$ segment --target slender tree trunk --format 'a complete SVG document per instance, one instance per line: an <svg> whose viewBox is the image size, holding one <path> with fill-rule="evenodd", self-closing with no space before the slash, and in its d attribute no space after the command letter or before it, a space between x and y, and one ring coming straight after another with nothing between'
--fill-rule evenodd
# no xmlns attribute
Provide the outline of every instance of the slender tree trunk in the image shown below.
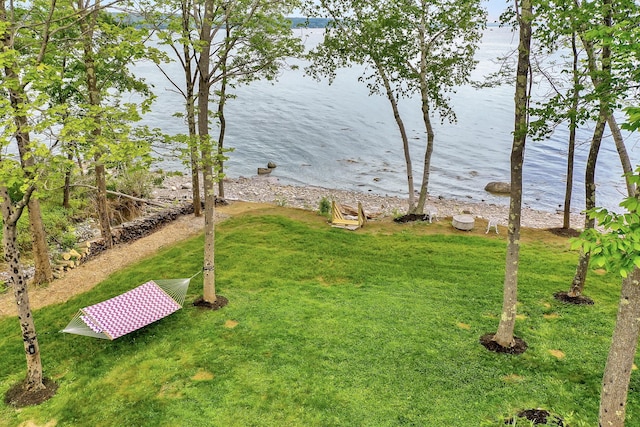
<svg viewBox="0 0 640 427"><path fill-rule="evenodd" d="M430 163L432 155L434 143L434 132L430 117L429 100L426 75L427 71L427 45L425 28L426 24L426 13L421 13L421 21L419 29L421 46L420 49L420 71L421 75L420 82L421 102L422 116L425 127L427 141L424 159L422 180L419 197L415 211L415 213L422 214L424 211L430 177Z"/></svg>
<svg viewBox="0 0 640 427"><path fill-rule="evenodd" d="M428 192L428 188L430 177L430 165L434 144L434 137L435 137L429 113L429 108L426 100L423 99L422 106L423 116L427 137L427 142L424 160L423 176L420 191L419 197L415 211L415 213L421 214L424 213L424 209Z"/></svg>
<svg viewBox="0 0 640 427"><path fill-rule="evenodd" d="M414 181L413 177L409 143L404 123L400 115L396 98L393 92L387 75L383 68L379 63L375 62L376 67L384 85L388 99L391 105L395 120L401 135L407 176L408 188L408 213L415 213L416 208L415 201L415 196Z"/></svg>
<svg viewBox="0 0 640 427"><path fill-rule="evenodd" d="M65 176L63 190L63 197L62 206L66 209L70 209L70 201L71 179L71 175L72 173L70 169L65 172ZM73 155L71 152L66 156L70 162L73 161Z"/></svg>
<svg viewBox="0 0 640 427"><path fill-rule="evenodd" d="M577 121L577 115L580 96L580 79L578 71L579 55L576 43L577 34L573 32L571 41L573 58L573 66L572 70L573 78L573 90L572 103L570 115L569 135L567 161L566 180L563 220L563 228L568 230L571 226L571 206L573 182L575 150Z"/></svg>
<svg viewBox="0 0 640 427"><path fill-rule="evenodd" d="M214 159L213 152L214 148L209 135L209 77L212 20L214 8L214 0L205 0L205 12L200 35L200 40L202 48L198 62L199 73L198 90L198 127L201 152L204 183L205 211L205 223L203 277L203 301L213 303L217 300L215 286L215 229L214 225L215 213L215 197L214 190L215 182Z"/></svg>
<svg viewBox="0 0 640 427"><path fill-rule="evenodd" d="M27 364L27 374L25 388L29 391L37 391L45 388L43 381L43 371L37 335L29 301L26 281L22 273L22 267L20 261L20 254L16 244L17 234L17 222L21 215L23 207L27 202L33 189L23 198L21 207L14 209L8 191L6 187L0 187L0 196L2 200L3 230L3 246L5 260L9 267L19 319Z"/></svg>
<svg viewBox="0 0 640 427"><path fill-rule="evenodd" d="M94 10L89 12L82 0L78 0L78 10L86 14L80 21L80 25L83 36L84 61L89 102L90 107L98 108L101 104L99 88L98 87L94 54L92 45L95 25L96 15L99 8L99 0L95 1ZM113 238L111 232L111 226L108 208L106 185L106 174L100 147L98 147L94 156L95 167L94 167L97 191L96 196L96 201L98 217L101 232L101 236L107 248L113 247ZM95 124L91 132L92 141L98 145L102 133L100 116L94 115Z"/></svg>
<svg viewBox="0 0 640 427"><path fill-rule="evenodd" d="M585 209L589 210L596 207L596 189L595 174L598 155L604 131L606 125L607 111L606 105L602 104L600 114L596 124L586 165L585 180ZM568 295L571 297L576 297L582 295L584 288L588 271L590 256L590 252L581 252L575 274ZM590 218L587 214L585 218L585 229L592 229L595 225L595 219Z"/></svg>
<svg viewBox="0 0 640 427"><path fill-rule="evenodd" d="M42 220L42 215L39 202L36 198L31 198L28 205L28 214L30 226L30 230L32 235L32 247L34 262L34 272L33 283L37 285L49 283L54 279L49 256L49 251L46 239L46 234Z"/></svg>
<svg viewBox="0 0 640 427"><path fill-rule="evenodd" d="M636 267L631 274L623 281L616 323L603 377L599 416L599 427L620 427L624 426L628 389L635 355L640 334L640 271Z"/></svg>
<svg viewBox="0 0 640 427"><path fill-rule="evenodd" d="M113 245L113 237L111 231L111 223L109 214L107 198L105 165L101 163L100 156L96 156L95 159L96 164L94 169L96 182L96 199L99 222L101 232L101 236L107 248L111 248Z"/></svg>
<svg viewBox="0 0 640 427"><path fill-rule="evenodd" d="M218 175L222 176L224 172L224 161L223 157L224 149L224 140L226 129L226 121L224 113L224 109L226 102L227 76L227 65L229 49L228 41L230 37L230 28L228 18L225 22L226 35L225 33L225 44L224 51L220 60L222 72L221 88L220 91L218 105L217 117L219 121L219 134L217 148L217 154L216 158L217 170ZM222 179L218 179L218 194L220 198L224 199L224 183Z"/></svg>
<svg viewBox="0 0 640 427"><path fill-rule="evenodd" d="M602 71L599 71L597 67L593 42L580 35L588 57L588 65L592 81L599 97L599 114L596 124L587 161L585 176L585 210L596 208L596 192L595 173L598 155L607 120L611 116L610 103L611 91L610 87L611 67L611 54L610 47L605 43L602 49L601 56ZM582 294L586 281L590 256L589 252L581 252L575 275L568 295L574 297ZM591 229L595 227L595 220L587 216L585 220L585 229ZM605 18L605 25L611 26L611 10L609 9L609 16Z"/></svg>
<svg viewBox="0 0 640 427"><path fill-rule="evenodd" d="M198 217L202 215L201 209L202 203L200 196L200 160L198 151L196 122L195 105L195 89L191 64L192 59L191 44L188 42L183 43L184 65L186 88L186 105L187 121L189 136L189 143L191 170L192 188L192 194L194 210L194 216ZM191 1L182 1L182 24L183 36L190 41L190 27Z"/></svg>
<svg viewBox="0 0 640 427"><path fill-rule="evenodd" d="M633 168L627 151L621 131L613 114L610 114L607 120L608 125L614 139L614 142L620 158L622 168L625 175L625 180L629 197L633 197L635 195L636 191L635 185L631 182L628 175L633 173Z"/></svg>
<svg viewBox="0 0 640 427"><path fill-rule="evenodd" d="M218 165L218 175L222 175L224 172L224 161L222 158L224 151L224 138L226 130L226 120L224 114L224 108L226 93L226 79L223 79L221 91L221 96L218 107L219 132L219 136L217 150L218 155L216 161ZM224 181L220 178L218 181L218 194L220 198L224 199Z"/></svg>
<svg viewBox="0 0 640 427"><path fill-rule="evenodd" d="M32 243L32 249L35 266L35 274L33 280L35 284L50 283L53 279L53 274L49 258L49 252L46 240L46 232L44 228L40 206L38 199L32 198L29 204L28 213ZM21 85L10 86L9 91L10 102L14 112L14 122L17 128L15 135L22 168L27 178L32 178L35 161L30 145L30 134L24 130L29 128L27 118L23 113L24 107L28 100ZM19 78L17 72L9 65L5 65L5 74L7 79L18 82ZM7 42L5 34L2 44L6 46Z"/></svg>
<svg viewBox="0 0 640 427"><path fill-rule="evenodd" d="M519 18L519 40L517 72L516 77L514 133L511 156L511 183L510 206L508 224L508 237L506 257L503 302L501 316L497 331L493 339L499 345L506 348L513 346L516 315L519 257L522 201L522 171L526 139L528 131L528 78L530 70L531 22L533 18L531 0L522 0Z"/></svg>

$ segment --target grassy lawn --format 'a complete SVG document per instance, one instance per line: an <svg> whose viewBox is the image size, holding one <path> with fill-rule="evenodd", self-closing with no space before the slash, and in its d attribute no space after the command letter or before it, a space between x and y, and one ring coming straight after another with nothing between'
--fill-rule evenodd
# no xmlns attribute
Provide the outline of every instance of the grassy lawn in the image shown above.
<svg viewBox="0 0 640 427"><path fill-rule="evenodd" d="M37 425L99 426L496 426L520 410L542 407L561 416L573 426L596 426L600 384L616 313L619 280L611 275L589 275L587 293L597 304L589 307L564 306L553 299L553 292L568 289L578 257L563 240L539 231L523 238L519 288L520 305L516 331L530 346L523 356L492 354L478 343L480 335L497 329L502 297L505 245L504 236L452 233L445 220L437 224L375 224L354 233L328 227L322 218L311 212L274 207L231 218L217 227L216 256L217 291L231 302L224 309L210 313L186 304L182 311L113 342L59 333L79 308L113 296L150 279L188 277L202 268L202 238L193 239L116 274L90 291L63 304L35 311L45 372L60 385L57 395L40 406L16 410L1 403L0 422L13 427L31 421ZM16 318L0 319L0 394L23 378L27 372ZM629 425L640 425L640 396L632 390L627 411ZM202 277L192 280L187 302L201 294ZM633 374L631 389L640 390L640 378Z"/></svg>

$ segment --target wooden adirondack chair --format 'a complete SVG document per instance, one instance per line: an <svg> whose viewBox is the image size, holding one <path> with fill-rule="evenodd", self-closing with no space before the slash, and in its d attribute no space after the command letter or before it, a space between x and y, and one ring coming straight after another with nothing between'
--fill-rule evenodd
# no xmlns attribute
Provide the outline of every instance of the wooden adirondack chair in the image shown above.
<svg viewBox="0 0 640 427"><path fill-rule="evenodd" d="M358 212L357 219L346 218L342 211L340 205L336 202L332 200L332 215L331 222L332 226L336 227L345 228L353 230L363 227L366 222L366 216L360 202L358 204Z"/></svg>

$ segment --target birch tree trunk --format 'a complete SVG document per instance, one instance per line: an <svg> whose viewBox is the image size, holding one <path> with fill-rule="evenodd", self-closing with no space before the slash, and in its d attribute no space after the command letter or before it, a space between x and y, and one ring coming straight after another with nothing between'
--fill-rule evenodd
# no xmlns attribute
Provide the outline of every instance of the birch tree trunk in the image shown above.
<svg viewBox="0 0 640 427"><path fill-rule="evenodd" d="M219 123L219 133L217 147L217 159L216 157L217 173L221 177L224 172L224 162L223 158L224 148L224 141L226 130L226 120L224 110L226 104L227 74L227 66L229 50L230 27L229 20L225 18L225 28L226 32L225 37L225 43L224 50L220 59L220 63L222 72L221 81L221 86L219 95L217 116ZM224 183L222 179L218 179L218 196L224 199Z"/></svg>
<svg viewBox="0 0 640 427"><path fill-rule="evenodd" d="M214 225L215 209L215 200L214 187L215 179L213 150L214 148L209 135L209 76L212 22L214 11L214 0L206 0L204 5L205 9L200 36L200 40L202 48L198 62L199 75L198 86L198 128L202 162L205 205L204 210L205 222L203 276L203 301L213 304L217 300L215 286L215 229Z"/></svg>
<svg viewBox="0 0 640 427"><path fill-rule="evenodd" d="M382 66L377 62L375 62L376 68L377 69L385 88L386 95L391 105L395 120L401 135L405 160L405 164L407 176L408 188L408 213L415 213L416 209L414 181L413 177L409 143L405 127L398 108L398 104L390 83L386 72Z"/></svg>
<svg viewBox="0 0 640 427"><path fill-rule="evenodd" d="M607 106L601 103L601 107L599 117L596 124L587 161L585 175L585 210L596 208L596 193L595 174L598 155L606 123L607 115ZM582 295L584 288L588 271L590 257L590 253L581 251L578 263L568 296L575 297ZM587 214L585 218L585 229L592 229L595 225L595 219L590 218Z"/></svg>
<svg viewBox="0 0 640 427"><path fill-rule="evenodd" d="M636 267L631 274L623 281L616 323L603 377L599 415L599 426L604 427L624 427L628 389L635 355L640 334L640 270Z"/></svg>
<svg viewBox="0 0 640 427"><path fill-rule="evenodd" d="M21 330L27 365L27 375L25 385L26 391L35 391L44 389L42 364L36 330L30 306L26 280L23 275L20 260L20 254L16 244L17 236L17 222L21 215L23 209L31 195L33 188L24 196L19 208L15 210L6 187L0 187L0 196L2 200L3 232L3 245L5 261L9 267Z"/></svg>
<svg viewBox="0 0 640 427"><path fill-rule="evenodd" d="M519 42L515 97L515 119L514 132L511 156L511 185L510 204L508 224L508 236L503 297L503 305L498 329L492 340L502 347L506 348L514 346L514 332L516 316L520 237L522 202L522 171L525 146L528 129L528 79L530 68L531 29L533 17L531 0L522 0L519 18Z"/></svg>
<svg viewBox="0 0 640 427"><path fill-rule="evenodd" d="M192 184L192 193L194 212L194 216L199 217L202 215L202 202L200 196L200 159L198 151L198 146L196 142L197 133L195 107L195 87L191 63L192 53L189 42L183 42L184 67L186 90L186 107L187 123L189 135L189 146ZM186 0L181 1L182 13L182 25L183 37L190 41L190 26L191 2Z"/></svg>
<svg viewBox="0 0 640 427"><path fill-rule="evenodd" d="M47 283L53 281L53 274L49 258L49 252L39 203L37 199L30 199L28 212L35 268L34 283L39 284ZM14 122L16 126L15 138L17 143L21 165L26 177L33 178L33 170L35 163L30 145L30 134L24 130L29 126L27 118L24 114L25 106L28 101L27 96L22 85L7 85L11 105L14 112ZM4 68L6 79L18 83L19 79L18 73L15 67L7 64ZM3 36L2 45L8 46L8 32ZM1 16L7 15L3 6Z"/></svg>
<svg viewBox="0 0 640 427"><path fill-rule="evenodd" d="M415 213L421 214L424 213L424 208L428 192L428 188L430 177L430 163L432 155L435 137L430 115L429 104L429 97L427 83L427 44L425 28L426 24L426 16L423 12L421 15L421 23L419 28L420 48L420 82L421 104L422 116L425 127L427 141L423 166L423 175L419 197L415 211Z"/></svg>
<svg viewBox="0 0 640 427"><path fill-rule="evenodd" d="M96 14L99 7L99 0L96 0L93 11L89 11L82 0L78 0L77 6L79 11L84 14L83 19L80 19L80 26L82 30L83 44L83 59L85 67L86 77L86 81L90 106L98 108L101 103L97 79L94 52L92 47L95 25ZM106 183L106 174L105 167L102 161L101 148L97 146L94 157L95 166L94 167L97 191L96 194L96 205L99 223L101 232L101 236L107 248L111 248L113 244L107 198ZM90 133L94 144L98 144L102 133L99 115L94 113L94 123L93 128Z"/></svg>
<svg viewBox="0 0 640 427"><path fill-rule="evenodd" d="M620 128L614 115L610 114L607 120L608 125L614 139L614 142L620 158L622 168L625 175L625 180L627 188L627 192L630 197L634 195L636 190L635 186L628 178L627 174L630 174L634 171L628 154Z"/></svg>
<svg viewBox="0 0 640 427"><path fill-rule="evenodd" d="M581 34L581 40L587 54L587 62L592 82L598 94L599 100L599 114L593 136L585 172L585 210L596 208L596 192L595 173L598 155L607 120L611 114L610 106L611 90L610 84L611 72L611 50L607 43L603 45L601 52L601 70L598 70L593 42ZM568 296L573 297L582 295L586 281L590 257L589 252L581 252L579 260ZM585 230L595 227L595 221L587 216L585 220ZM605 26L612 27L610 6L604 20Z"/></svg>
<svg viewBox="0 0 640 427"><path fill-rule="evenodd" d="M571 205L573 184L574 166L577 119L578 107L580 99L580 80L578 71L579 55L576 42L577 36L573 31L571 41L573 60L572 66L573 82L573 94L571 104L571 112L569 128L569 137L567 158L566 181L564 206L563 217L563 229L569 229L571 225Z"/></svg>

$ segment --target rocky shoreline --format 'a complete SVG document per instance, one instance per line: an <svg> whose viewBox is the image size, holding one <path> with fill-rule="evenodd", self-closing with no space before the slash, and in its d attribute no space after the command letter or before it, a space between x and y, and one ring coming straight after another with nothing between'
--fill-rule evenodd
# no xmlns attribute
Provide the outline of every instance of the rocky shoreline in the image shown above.
<svg viewBox="0 0 640 427"><path fill-rule="evenodd" d="M407 212L407 199L398 197L386 196L369 193L332 189L309 186L298 186L281 184L277 178L270 176L258 176L250 178L225 178L224 185L225 199L276 204L282 206L313 210L318 210L322 198L332 199L344 205L357 206L358 202L362 203L365 212L373 217L398 216ZM493 219L503 227L507 225L509 199L505 196L505 205L459 200L452 200L435 197L430 197L426 204L437 209L439 218L451 217L464 212L486 220ZM152 192L153 198L161 202L172 202L178 200L187 200L191 198L191 185L189 176L172 176L165 179L163 185ZM542 229L562 227L563 218L562 214L523 208L522 217L522 227ZM584 214L572 214L571 224L574 229L582 229L584 225Z"/></svg>

